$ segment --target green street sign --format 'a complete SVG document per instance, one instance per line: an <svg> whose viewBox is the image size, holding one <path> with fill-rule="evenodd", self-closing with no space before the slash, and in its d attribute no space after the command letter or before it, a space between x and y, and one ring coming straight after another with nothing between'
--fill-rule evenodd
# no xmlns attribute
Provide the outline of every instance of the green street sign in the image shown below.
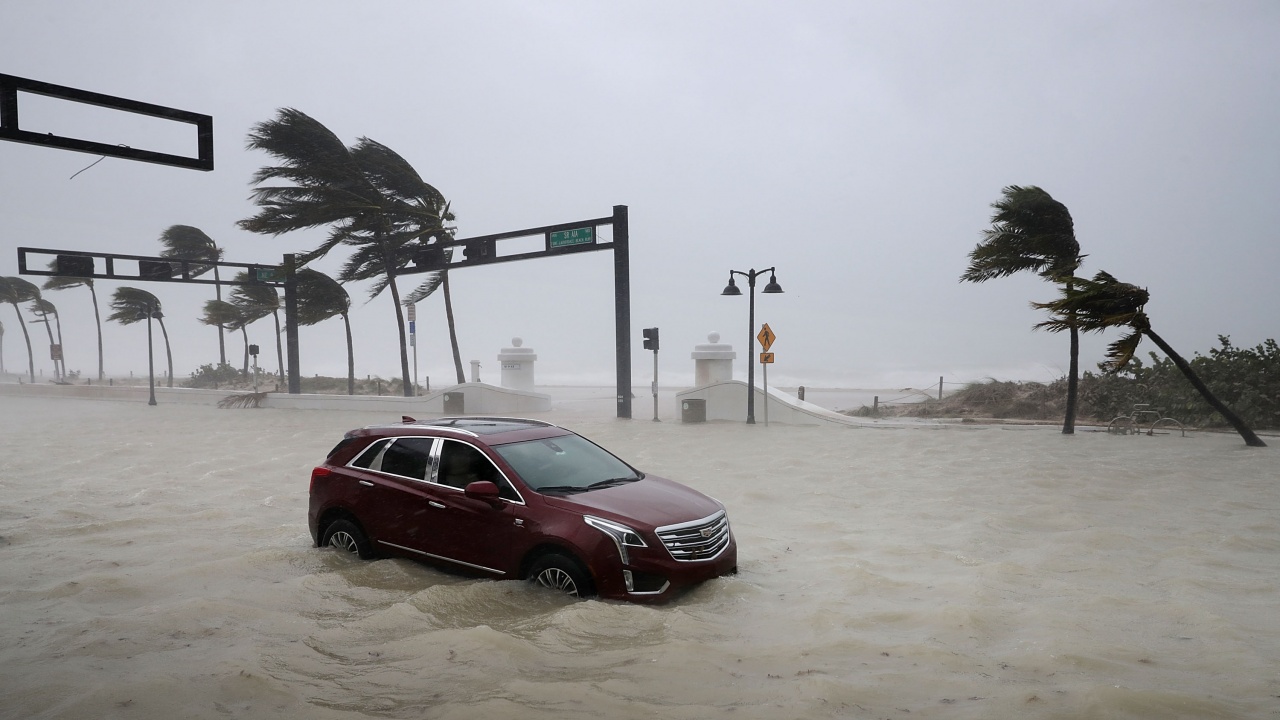
<svg viewBox="0 0 1280 720"><path fill-rule="evenodd" d="M271 281L275 279L276 272L276 268L255 268L256 278L257 281Z"/></svg>
<svg viewBox="0 0 1280 720"><path fill-rule="evenodd" d="M587 227L569 230L555 231L549 233L549 248L555 248L594 243L594 227Z"/></svg>

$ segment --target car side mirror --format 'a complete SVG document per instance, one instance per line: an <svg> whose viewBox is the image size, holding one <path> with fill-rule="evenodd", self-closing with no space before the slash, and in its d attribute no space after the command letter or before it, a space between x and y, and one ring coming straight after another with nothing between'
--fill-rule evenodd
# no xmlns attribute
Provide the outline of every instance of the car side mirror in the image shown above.
<svg viewBox="0 0 1280 720"><path fill-rule="evenodd" d="M485 502L496 508L501 506L502 502L499 495L499 490L495 483L488 481L478 481L468 484L464 489L464 496Z"/></svg>

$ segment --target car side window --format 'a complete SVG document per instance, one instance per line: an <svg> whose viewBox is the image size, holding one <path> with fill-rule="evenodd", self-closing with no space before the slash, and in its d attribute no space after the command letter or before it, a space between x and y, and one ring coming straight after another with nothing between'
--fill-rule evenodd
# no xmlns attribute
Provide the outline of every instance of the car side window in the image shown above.
<svg viewBox="0 0 1280 720"><path fill-rule="evenodd" d="M445 439L442 446L437 483L463 489L472 482L483 481L493 482L498 488L500 497L515 502L519 502L519 496L494 465L491 460L476 448L466 443Z"/></svg>
<svg viewBox="0 0 1280 720"><path fill-rule="evenodd" d="M430 438L412 437L396 438L382 453L380 469L382 472L419 480L426 480L431 463L431 451L434 440Z"/></svg>
<svg viewBox="0 0 1280 720"><path fill-rule="evenodd" d="M350 463L350 466L367 469L376 469L378 465L377 461L391 441L384 439L376 442L367 447L363 452Z"/></svg>

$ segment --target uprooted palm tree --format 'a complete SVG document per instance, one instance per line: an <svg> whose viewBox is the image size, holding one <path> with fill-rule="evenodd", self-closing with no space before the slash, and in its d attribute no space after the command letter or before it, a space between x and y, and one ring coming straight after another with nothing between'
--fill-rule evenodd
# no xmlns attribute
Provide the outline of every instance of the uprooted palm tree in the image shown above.
<svg viewBox="0 0 1280 720"><path fill-rule="evenodd" d="M20 304L40 298L40 291L38 287L22 278L14 277L0 277L0 302L10 303L17 314L20 328L22 329L28 353L30 382L35 383L34 358L29 333L26 328L26 323L22 315Z"/></svg>
<svg viewBox="0 0 1280 720"><path fill-rule="evenodd" d="M240 272L234 278L239 284L230 292L231 302L239 308L247 324L257 321L270 315L274 318L276 346L280 381L285 379L279 312L281 304L279 295L275 287L261 283L251 283L248 272Z"/></svg>
<svg viewBox="0 0 1280 720"><path fill-rule="evenodd" d="M46 327L51 349L56 345L60 351L63 347L60 323L57 310L53 303L42 297L32 301L29 310L37 319L30 322L35 323L43 323ZM55 382L65 381L66 373L64 356L59 352L57 356L53 357L55 377ZM57 328L57 339L55 342L53 329L55 324Z"/></svg>
<svg viewBox="0 0 1280 720"><path fill-rule="evenodd" d="M118 322L124 326L151 319L157 320L161 329L165 345L168 373L168 387L173 388L173 361L169 338L163 319L162 305L156 296L147 291L123 285L114 291L111 302L112 312L106 320Z"/></svg>
<svg viewBox="0 0 1280 720"><path fill-rule="evenodd" d="M63 276L52 276L42 286L43 290L63 290L83 286L89 288L94 311L97 334L98 360L98 378L100 382L105 380L103 357L103 340L101 319L93 279L85 277ZM56 260L49 263L49 270L57 270L57 264Z"/></svg>
<svg viewBox="0 0 1280 720"><path fill-rule="evenodd" d="M163 232L158 240L166 247L159 255L166 257L215 263L223 258L224 250L216 245L215 241L200 229L186 225L172 225ZM219 267L215 264L198 264L192 263L188 265L190 277L195 277L213 271L215 281L220 283L215 285L215 298L222 300ZM219 341L220 363L226 364L225 340L223 328L219 327L218 332Z"/></svg>
<svg viewBox="0 0 1280 720"><path fill-rule="evenodd" d="M1084 258L1074 234L1073 221L1067 208L1039 187L1007 186L1003 191L1003 198L991 205L996 211L993 215L991 228L983 232L984 238L970 254L970 264L961 277L962 281L979 282L1029 271L1070 291L1075 272ZM1070 355L1066 407L1063 434L1073 434L1077 404L1079 343L1078 330L1068 322L1070 337Z"/></svg>
<svg viewBox="0 0 1280 720"><path fill-rule="evenodd" d="M357 250L345 266L339 280L376 279L373 296L390 287L397 324L404 396L412 396L404 318L396 277L412 256L404 250L451 237L452 230L443 224L453 218L439 192L423 181L403 159L385 146L363 137L354 148L348 149L330 130L297 109L280 109L275 119L257 124L249 134L248 147L265 151L279 160L281 165L263 167L255 173L253 197L260 212L238 223L245 230L274 235L306 228L328 226L331 232L323 244L298 258L303 265L327 254L339 245L350 245ZM284 185L263 184L282 180Z"/></svg>
<svg viewBox="0 0 1280 720"><path fill-rule="evenodd" d="M226 301L216 300L210 300L205 303L200 321L206 325L217 326L230 331L241 331L244 346L242 374L245 378L249 376L249 344L246 328L250 321L241 307Z"/></svg>
<svg viewBox="0 0 1280 720"><path fill-rule="evenodd" d="M353 342L349 317L351 301L349 295L340 283L321 272L308 268L304 268L296 273L297 316L299 325L310 326L337 315L342 317L346 336L348 373L348 395L354 395L354 359Z"/></svg>
<svg viewBox="0 0 1280 720"><path fill-rule="evenodd" d="M1119 281L1108 273L1099 271L1091 280L1076 278L1073 288L1063 290L1060 299L1046 303L1032 303L1035 307L1051 311L1055 317L1036 326L1055 332L1077 327L1084 332L1098 332L1110 328L1127 328L1129 333L1108 346L1106 371L1115 374L1132 360L1143 337L1149 338L1164 352L1211 407L1219 413L1241 436L1248 446L1265 447L1265 443L1252 431L1244 421L1214 395L1194 371L1188 362L1173 350L1164 339L1153 331L1144 309L1150 295L1145 289Z"/></svg>

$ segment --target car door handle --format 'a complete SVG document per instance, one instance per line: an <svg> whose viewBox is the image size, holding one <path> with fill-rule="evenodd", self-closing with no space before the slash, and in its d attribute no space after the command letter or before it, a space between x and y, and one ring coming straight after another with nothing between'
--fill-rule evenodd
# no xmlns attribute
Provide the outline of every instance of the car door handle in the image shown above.
<svg viewBox="0 0 1280 720"><path fill-rule="evenodd" d="M369 481L364 480L360 480L359 483L360 484L364 486L370 487L374 487L376 485L375 484Z"/></svg>
<svg viewBox="0 0 1280 720"><path fill-rule="evenodd" d="M428 501L428 504L432 507L440 509L446 509L446 505L435 501Z"/></svg>

